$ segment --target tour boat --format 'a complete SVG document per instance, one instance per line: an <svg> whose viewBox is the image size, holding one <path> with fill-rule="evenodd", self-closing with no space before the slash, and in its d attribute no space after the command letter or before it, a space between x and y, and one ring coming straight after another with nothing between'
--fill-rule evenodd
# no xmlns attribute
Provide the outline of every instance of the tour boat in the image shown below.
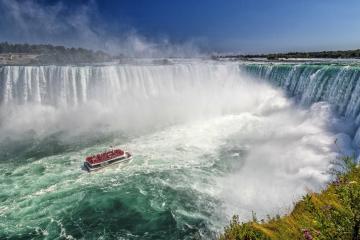
<svg viewBox="0 0 360 240"><path fill-rule="evenodd" d="M120 149L112 149L110 150L105 152L90 156L86 157L84 164L85 169L89 171L89 172L101 169L105 167L109 166L123 162L127 162L132 159L132 155L128 152L124 151Z"/></svg>

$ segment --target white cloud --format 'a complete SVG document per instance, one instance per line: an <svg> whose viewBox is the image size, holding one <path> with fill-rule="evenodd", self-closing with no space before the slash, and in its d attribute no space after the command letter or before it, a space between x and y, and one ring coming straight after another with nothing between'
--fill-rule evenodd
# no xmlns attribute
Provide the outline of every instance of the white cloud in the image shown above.
<svg viewBox="0 0 360 240"><path fill-rule="evenodd" d="M145 57L179 56L180 57L199 56L199 52L194 40L179 44L172 44L166 37L159 40L151 40L140 34L134 28L127 26L126 28L121 23L117 23L118 27L122 27L128 30L124 30L120 32L113 33L101 19L99 15L96 3L93 0L88 3L71 8L62 2L58 2L52 5L44 5L32 0L19 1L15 0L0 0L0 11L2 11L3 19L1 26L7 31L2 31L4 35L0 39L4 40L20 42L41 43L49 43L104 50L114 54L121 54L126 56Z"/></svg>

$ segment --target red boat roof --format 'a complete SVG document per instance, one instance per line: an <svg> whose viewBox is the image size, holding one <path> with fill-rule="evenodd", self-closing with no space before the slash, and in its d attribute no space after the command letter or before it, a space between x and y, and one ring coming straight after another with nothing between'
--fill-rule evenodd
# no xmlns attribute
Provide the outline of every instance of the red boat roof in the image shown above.
<svg viewBox="0 0 360 240"><path fill-rule="evenodd" d="M95 164L110 160L117 157L122 156L124 155L124 151L120 149L116 149L108 151L95 155L86 157L86 162L90 163L91 164Z"/></svg>

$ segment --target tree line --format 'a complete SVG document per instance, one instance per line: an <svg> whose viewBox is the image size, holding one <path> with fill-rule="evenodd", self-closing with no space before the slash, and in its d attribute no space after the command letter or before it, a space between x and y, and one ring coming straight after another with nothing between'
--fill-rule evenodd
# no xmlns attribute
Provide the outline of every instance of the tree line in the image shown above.
<svg viewBox="0 0 360 240"><path fill-rule="evenodd" d="M0 54L35 54L39 55L36 59L34 63L45 64L60 64L79 63L100 62L109 61L113 58L108 54L102 51L95 51L87 49L81 48L75 48L73 47L69 48L62 46L56 46L49 44L14 44L6 42L2 42L0 45Z"/></svg>
<svg viewBox="0 0 360 240"><path fill-rule="evenodd" d="M238 58L242 59L255 58L266 58L270 60L284 59L295 58L338 58L342 59L351 58L360 58L360 48L355 50L331 51L308 52L292 52L284 53L262 54L251 54L243 55L239 54L233 55L228 55L216 56L219 58Z"/></svg>

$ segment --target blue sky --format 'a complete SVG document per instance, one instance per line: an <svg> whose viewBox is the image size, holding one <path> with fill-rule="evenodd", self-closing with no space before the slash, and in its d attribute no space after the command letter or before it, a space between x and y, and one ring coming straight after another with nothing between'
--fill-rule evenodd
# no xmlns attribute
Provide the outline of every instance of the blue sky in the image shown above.
<svg viewBox="0 0 360 240"><path fill-rule="evenodd" d="M360 48L360 0L354 0L242 0L117 0L72 0L67 1L51 0L47 1L43 0L27 0L18 2L20 6L23 2L33 2L34 8L43 8L45 12L55 6L61 6L62 11L56 12L60 21L71 15L72 19L76 19L77 9L86 8L86 13L88 28L95 33L113 38L120 38L129 32L136 32L142 39L153 43L164 39L174 44L182 44L186 42L192 42L202 49L208 51L249 53L328 50ZM59 25L60 32L54 31L53 36L41 29L28 31L30 36L34 31L40 31L43 39L57 43L66 42L66 38L70 38L77 35L70 32L79 30L72 26L64 31L65 27ZM15 34L11 31L17 23L13 21L8 28L0 23L0 40L17 40L42 41L40 36L30 37L20 33ZM8 11L3 5L16 0L0 0L0 11ZM30 21L35 16L29 16ZM34 20L33 24L39 24Z"/></svg>

